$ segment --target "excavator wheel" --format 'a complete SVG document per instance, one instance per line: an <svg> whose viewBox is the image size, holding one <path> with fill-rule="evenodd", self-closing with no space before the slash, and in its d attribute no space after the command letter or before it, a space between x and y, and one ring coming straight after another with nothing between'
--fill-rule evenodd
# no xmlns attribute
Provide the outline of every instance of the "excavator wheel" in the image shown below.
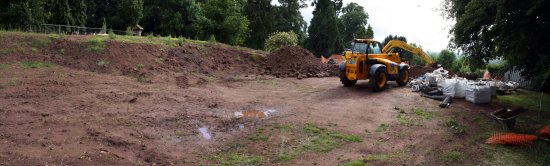
<svg viewBox="0 0 550 166"><path fill-rule="evenodd" d="M371 78L369 82L373 88L374 93L375 92L378 92L384 90L387 82L388 78L387 72L385 68L378 68L373 76L371 76Z"/></svg>
<svg viewBox="0 0 550 166"><path fill-rule="evenodd" d="M399 78L395 81L397 82L399 86L403 86L407 85L407 84L409 81L409 70L406 68L402 70L400 70L398 77Z"/></svg>
<svg viewBox="0 0 550 166"><path fill-rule="evenodd" d="M355 85L357 81L358 80L349 80L346 75L345 72L346 71L340 71L339 73L339 77L341 82L345 87L349 87Z"/></svg>

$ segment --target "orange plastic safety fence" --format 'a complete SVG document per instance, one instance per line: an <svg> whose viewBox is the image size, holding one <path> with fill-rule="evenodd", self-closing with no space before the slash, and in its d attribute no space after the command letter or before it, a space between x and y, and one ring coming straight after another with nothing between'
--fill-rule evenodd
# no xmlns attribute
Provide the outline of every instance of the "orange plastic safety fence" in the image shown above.
<svg viewBox="0 0 550 166"><path fill-rule="evenodd" d="M537 140L537 136L533 135L524 134L506 133L500 133L494 135L486 140L487 145L488 144L498 144L517 145L525 145L532 144Z"/></svg>

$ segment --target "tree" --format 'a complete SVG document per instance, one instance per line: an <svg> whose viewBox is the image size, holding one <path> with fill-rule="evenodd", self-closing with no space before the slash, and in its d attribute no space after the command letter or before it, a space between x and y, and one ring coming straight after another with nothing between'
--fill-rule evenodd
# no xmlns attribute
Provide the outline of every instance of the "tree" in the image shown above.
<svg viewBox="0 0 550 166"><path fill-rule="evenodd" d="M199 20L204 19L200 13L201 10L199 4L194 0L148 0L144 2L144 16L141 22L145 33L150 33L159 34L165 36L171 35L174 36L184 36L188 38L198 38L198 34L200 33L200 29Z"/></svg>
<svg viewBox="0 0 550 166"><path fill-rule="evenodd" d="M74 25L75 21L71 12L71 8L69 2L69 0L48 0L48 3L46 4L48 13L50 13L50 15L48 23L54 24L65 25Z"/></svg>
<svg viewBox="0 0 550 166"><path fill-rule="evenodd" d="M244 43L244 41L248 35L248 30L249 22L247 18L242 14L242 7L236 1L232 0L210 0L205 4L203 6L203 12L205 19L201 21L200 25L204 30L201 35L204 40L212 35L214 35L218 42L220 42L235 45L240 45Z"/></svg>
<svg viewBox="0 0 550 166"><path fill-rule="evenodd" d="M273 14L274 14L273 25L273 31L285 32L292 31L298 35L299 41L304 41L307 35L305 32L307 28L307 24L304 20L299 10L302 8L307 6L303 0L278 0L280 5L274 7Z"/></svg>
<svg viewBox="0 0 550 166"><path fill-rule="evenodd" d="M298 44L298 39L296 34L292 31L288 32L278 32L271 34L267 40L266 38L265 45L265 50L271 52L276 50L282 47L287 46L294 46Z"/></svg>
<svg viewBox="0 0 550 166"><path fill-rule="evenodd" d="M309 36L306 43L306 48L310 51L317 56L323 56L327 57L334 53L335 47L336 42L339 35L338 25L338 21L336 16L335 3L329 0L319 0L314 3L315 8L313 12L313 17L311 21L311 25L308 30Z"/></svg>
<svg viewBox="0 0 550 166"><path fill-rule="evenodd" d="M342 9L342 14L339 19L340 23L341 21L340 32L341 36L343 36L343 40L346 44L344 45L348 46L354 38L368 38L368 33L365 27L367 24L368 14L365 12L363 7L356 3L352 2Z"/></svg>
<svg viewBox="0 0 550 166"><path fill-rule="evenodd" d="M445 68L450 69L453 67L453 64L456 59L456 57L455 53L446 49L445 49L440 52L438 57L437 58L436 62L441 65Z"/></svg>
<svg viewBox="0 0 550 166"><path fill-rule="evenodd" d="M112 17L116 16L118 12L119 0L86 0L86 4L87 8L86 13L87 17L86 26L89 27L97 28L102 27L104 20L108 25L108 27L113 28L112 23Z"/></svg>
<svg viewBox="0 0 550 166"><path fill-rule="evenodd" d="M137 25L139 22L143 17L143 4L144 4L143 0L122 0L121 2L120 11L118 17L122 20L121 26L128 27Z"/></svg>
<svg viewBox="0 0 550 166"><path fill-rule="evenodd" d="M383 40L382 45L384 46L391 40L399 40L404 42L407 43L407 41L406 37L402 36L397 36L399 35L392 36L391 34L389 35Z"/></svg>
<svg viewBox="0 0 550 166"><path fill-rule="evenodd" d="M22 0L17 2L9 1L4 1L0 2L0 27L8 29L15 29L30 30L34 26L39 25L45 23L48 17L46 13L44 7L46 2L42 0Z"/></svg>
<svg viewBox="0 0 550 166"><path fill-rule="evenodd" d="M250 32L254 35L250 35L246 42L246 45L251 48L258 49L264 48L264 44L267 37L272 32L273 20L273 7L271 4L271 0L248 0L244 8L245 14L250 22Z"/></svg>
<svg viewBox="0 0 550 166"><path fill-rule="evenodd" d="M72 25L79 26L84 26L86 25L87 17L87 6L85 0L72 0L70 1L71 7L71 14L73 18L74 21Z"/></svg>
<svg viewBox="0 0 550 166"><path fill-rule="evenodd" d="M443 8L447 17L455 19L456 23L450 32L452 35L451 41L452 47L462 49L468 58L471 66L478 68L489 62L489 60L501 57L508 62L508 64L522 70L523 75L534 79L533 82L540 83L544 78L545 73L550 70L550 40L550 30L550 9L550 1L541 1L535 0L521 1L499 0L492 1L470 0L444 0Z"/></svg>

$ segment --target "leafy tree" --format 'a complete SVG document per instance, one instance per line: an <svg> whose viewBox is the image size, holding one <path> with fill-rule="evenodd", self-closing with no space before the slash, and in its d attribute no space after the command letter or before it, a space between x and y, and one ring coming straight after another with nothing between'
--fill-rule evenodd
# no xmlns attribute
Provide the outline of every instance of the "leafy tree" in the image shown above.
<svg viewBox="0 0 550 166"><path fill-rule="evenodd" d="M278 0L280 5L274 7L273 14L274 14L273 25L273 31L285 32L292 31L298 35L299 41L304 41L307 35L305 32L307 28L307 24L304 20L299 10L302 8L307 6L304 0Z"/></svg>
<svg viewBox="0 0 550 166"><path fill-rule="evenodd" d="M338 21L336 16L335 3L329 0L317 0L314 4L315 8L313 12L313 17L311 21L311 25L308 30L309 36L306 43L306 48L310 51L317 56L323 56L327 57L334 53L335 49L335 45L337 41L339 34L338 26L337 25Z"/></svg>
<svg viewBox="0 0 550 166"><path fill-rule="evenodd" d="M69 1L70 0L48 0L48 3L46 4L48 13L50 13L50 17L48 23L54 24L65 25L74 25L75 21L75 20L71 12L71 7Z"/></svg>
<svg viewBox="0 0 550 166"><path fill-rule="evenodd" d="M18 1L0 1L0 27L10 29L12 28L30 30L34 26L39 25L45 23L48 17L45 11L44 7L46 3L42 0L22 0Z"/></svg>
<svg viewBox="0 0 550 166"><path fill-rule="evenodd" d="M195 0L146 0L144 3L144 16L141 22L145 33L150 33L159 34L165 36L171 35L174 36L184 36L188 38L197 38L200 30L199 20L203 19L200 13L201 8Z"/></svg>
<svg viewBox="0 0 550 166"><path fill-rule="evenodd" d="M406 43L407 41L406 37L402 36L398 36L396 35L392 36L391 34L389 35L383 40L382 45L384 46L391 40L398 40L402 41Z"/></svg>
<svg viewBox="0 0 550 166"><path fill-rule="evenodd" d="M271 4L271 0L248 0L244 8L244 11L247 17L250 22L250 32L254 35L250 35L246 42L246 45L251 48L257 49L260 48L264 48L264 44L267 37L272 32L273 16L273 7Z"/></svg>
<svg viewBox="0 0 550 166"><path fill-rule="evenodd" d="M265 45L265 50L271 52L285 46L294 46L298 44L298 40L297 36L294 32L290 31L291 32L278 32L271 34L267 40L266 38Z"/></svg>
<svg viewBox="0 0 550 166"><path fill-rule="evenodd" d="M86 26L88 27L92 27L97 28L102 27L103 23L106 22L108 27L115 28L119 28L117 27L112 26L112 17L116 16L118 12L119 2L120 4L119 0L86 0L87 9L86 12L87 17Z"/></svg>
<svg viewBox="0 0 550 166"><path fill-rule="evenodd" d="M437 58L436 62L441 65L445 68L450 69L453 67L453 64L456 59L456 57L455 53L446 49L445 49L440 52L438 57Z"/></svg>
<svg viewBox="0 0 550 166"><path fill-rule="evenodd" d="M550 9L550 1L538 0L517 1L505 0L486 1L478 0L445 0L443 6L445 13L448 17L457 20L451 31L452 37L452 47L462 49L467 56L472 67L481 67L492 59L501 57L508 62L509 66L514 66L522 70L522 74L530 78L534 78L533 82L539 85L542 81L546 72L550 71L550 41L550 30Z"/></svg>
<svg viewBox="0 0 550 166"><path fill-rule="evenodd" d="M84 26L86 25L87 17L87 6L85 0L71 0L71 14L73 18L74 22L72 25L79 26Z"/></svg>
<svg viewBox="0 0 550 166"><path fill-rule="evenodd" d="M340 30L341 37L342 35L346 46L349 45L354 38L367 38L369 34L368 33L365 27L367 24L368 14L365 12L363 7L356 3L352 2L342 9L342 14L339 19L341 23Z"/></svg>
<svg viewBox="0 0 550 166"><path fill-rule="evenodd" d="M203 12L205 19L201 21L201 26L204 30L202 33L202 37L205 38L211 35L215 35L216 39L220 42L235 45L240 45L244 43L244 41L248 35L248 28L249 22L247 18L241 13L242 7L236 1L232 0L209 0L203 7Z"/></svg>
<svg viewBox="0 0 550 166"><path fill-rule="evenodd" d="M143 0L122 0L121 3L119 15L118 17L123 20L122 26L127 27L134 26L139 23L143 16L143 4L144 4Z"/></svg>

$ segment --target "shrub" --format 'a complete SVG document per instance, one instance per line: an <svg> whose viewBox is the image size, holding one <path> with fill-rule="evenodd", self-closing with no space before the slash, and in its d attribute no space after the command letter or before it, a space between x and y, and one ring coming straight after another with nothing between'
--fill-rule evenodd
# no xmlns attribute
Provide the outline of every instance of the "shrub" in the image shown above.
<svg viewBox="0 0 550 166"><path fill-rule="evenodd" d="M110 39L115 39L116 38L116 34L114 33L112 29L110 29L108 35Z"/></svg>
<svg viewBox="0 0 550 166"><path fill-rule="evenodd" d="M265 48L266 51L273 51L285 46L293 46L297 45L298 41L298 39L297 35L293 32L292 31L290 32L277 32L272 34L266 39Z"/></svg>

